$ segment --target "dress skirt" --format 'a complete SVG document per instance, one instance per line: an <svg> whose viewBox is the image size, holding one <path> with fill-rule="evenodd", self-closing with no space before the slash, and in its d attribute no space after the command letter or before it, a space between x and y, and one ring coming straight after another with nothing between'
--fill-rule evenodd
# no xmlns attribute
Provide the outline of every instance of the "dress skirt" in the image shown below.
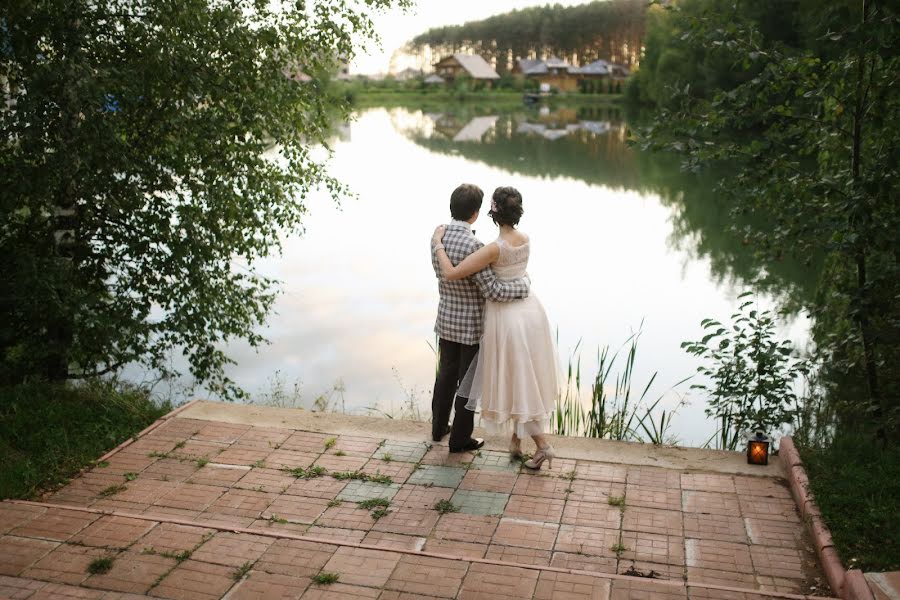
<svg viewBox="0 0 900 600"><path fill-rule="evenodd" d="M459 395L468 398L467 408L473 410L480 409L483 427L490 433L515 433L520 437L548 433L559 389L559 367L555 341L544 307L533 293L523 300L512 302L486 302L484 316L484 332L478 355L460 386Z"/></svg>

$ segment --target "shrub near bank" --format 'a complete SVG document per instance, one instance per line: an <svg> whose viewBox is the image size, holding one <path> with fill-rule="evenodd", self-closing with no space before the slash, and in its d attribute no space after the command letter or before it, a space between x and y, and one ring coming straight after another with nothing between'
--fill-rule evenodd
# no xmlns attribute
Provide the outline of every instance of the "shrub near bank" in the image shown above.
<svg viewBox="0 0 900 600"><path fill-rule="evenodd" d="M155 403L146 392L135 388L119 386L104 382L93 382L79 385L66 385L39 383L0 387L0 499L32 497L39 491L62 483L106 452L137 433L171 409L168 403Z"/></svg>

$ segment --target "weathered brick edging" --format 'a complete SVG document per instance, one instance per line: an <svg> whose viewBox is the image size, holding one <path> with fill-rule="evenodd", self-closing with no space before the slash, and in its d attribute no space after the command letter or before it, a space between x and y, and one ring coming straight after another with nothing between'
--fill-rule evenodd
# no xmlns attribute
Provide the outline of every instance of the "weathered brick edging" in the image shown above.
<svg viewBox="0 0 900 600"><path fill-rule="evenodd" d="M779 455L782 461L793 497L804 520L808 523L818 557L833 592L844 600L874 600L874 596L867 584L863 573L857 569L847 571L841 562L833 543L833 539L809 488L809 480L797 449L790 436L780 439Z"/></svg>

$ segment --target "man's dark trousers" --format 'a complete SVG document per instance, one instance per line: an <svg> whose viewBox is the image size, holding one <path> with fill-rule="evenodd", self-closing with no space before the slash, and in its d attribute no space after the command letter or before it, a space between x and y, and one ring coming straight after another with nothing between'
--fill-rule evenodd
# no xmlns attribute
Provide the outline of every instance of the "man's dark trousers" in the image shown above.
<svg viewBox="0 0 900 600"><path fill-rule="evenodd" d="M451 448L460 448L468 442L474 429L474 412L465 408L469 399L456 396L457 387L466 374L479 349L479 345L467 345L440 338L439 343L440 359L434 387L432 404L433 418L433 439L440 439L448 423L455 396L455 412L449 442Z"/></svg>

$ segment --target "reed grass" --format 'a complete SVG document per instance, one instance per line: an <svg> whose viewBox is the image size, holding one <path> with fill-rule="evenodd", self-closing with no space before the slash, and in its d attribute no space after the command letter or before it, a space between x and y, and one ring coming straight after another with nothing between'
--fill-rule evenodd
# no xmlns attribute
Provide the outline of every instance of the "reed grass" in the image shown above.
<svg viewBox="0 0 900 600"><path fill-rule="evenodd" d="M566 383L558 398L557 405L553 418L553 433L557 435L574 436L644 442L660 445L674 442L670 432L676 409L656 413L656 409L667 393L688 379L681 380L651 402L646 400L659 372L654 372L637 396L634 392L639 388L635 387L634 370L641 330L633 334L613 353L608 345L598 350L596 373L591 384L589 403L582 401L585 397L582 392L581 340L576 346L568 360ZM614 372L621 354L626 349L623 370Z"/></svg>

